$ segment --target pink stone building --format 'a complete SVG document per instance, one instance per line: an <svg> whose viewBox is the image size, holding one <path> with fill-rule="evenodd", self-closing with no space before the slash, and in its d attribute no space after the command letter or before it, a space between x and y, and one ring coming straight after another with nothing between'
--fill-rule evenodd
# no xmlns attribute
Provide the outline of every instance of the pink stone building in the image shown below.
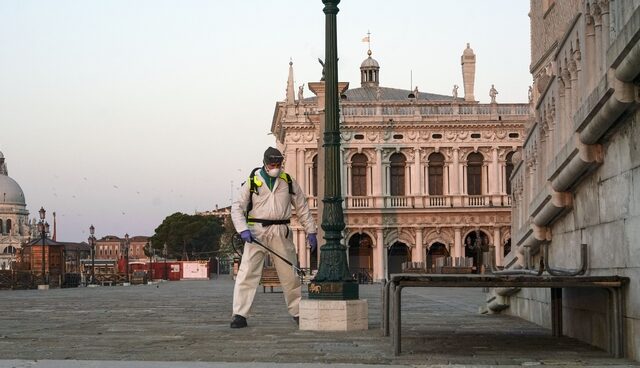
<svg viewBox="0 0 640 368"><path fill-rule="evenodd" d="M511 186L512 156L523 144L525 127L530 115L529 103L503 104L495 101L496 93L491 93L492 104L480 104L474 98L475 54L468 44L461 58L464 94L458 98L458 86L454 87L451 95L446 95L383 86L381 68L370 52L361 65L360 87L350 88L348 83L340 83L340 107L342 178L342 190L345 219L344 243L348 246L350 268L354 274L373 281L383 280L388 273L399 272L402 261L433 263L442 256L460 257L469 256L474 244L493 245L497 248L496 261L501 265L503 257L510 250L511 234ZM293 66L290 62L286 100L276 103L271 130L285 156L285 170L298 180L309 199L309 205L316 216L320 211L323 187L321 141L322 126L324 122L324 82L309 82L308 87L316 96L303 98L303 89L298 88L297 100L294 93ZM302 228L294 221L292 228L301 266L315 268L317 260L309 251ZM490 86L482 86L489 94Z"/></svg>

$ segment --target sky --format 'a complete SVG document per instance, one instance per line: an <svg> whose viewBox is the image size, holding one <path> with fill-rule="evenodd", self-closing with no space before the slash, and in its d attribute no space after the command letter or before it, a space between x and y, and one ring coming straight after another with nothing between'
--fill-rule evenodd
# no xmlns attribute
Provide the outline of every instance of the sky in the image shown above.
<svg viewBox="0 0 640 368"><path fill-rule="evenodd" d="M176 212L190 213L228 206L241 182L260 164L265 148L276 143L269 131L276 102L284 100L290 59L293 63L296 87L305 84L305 97L312 96L305 83L319 80L322 68L316 59L324 57L324 17L322 0L237 0L233 1L193 0L4 0L0 2L0 151L6 156L9 175L22 186L31 218L43 206L47 211L47 222L52 223L51 211L57 214L57 240L84 241L92 223L98 236L151 235L166 216ZM361 41L370 32L372 56L380 63L380 86L409 89L417 85L420 91L450 95L454 84L462 85L460 57L468 42L476 54L475 98L487 104L492 83L499 92L497 102L527 102L527 88L531 84L529 0L396 0L342 0L337 17L338 37L339 79L359 88L359 65L366 57L368 44Z"/></svg>

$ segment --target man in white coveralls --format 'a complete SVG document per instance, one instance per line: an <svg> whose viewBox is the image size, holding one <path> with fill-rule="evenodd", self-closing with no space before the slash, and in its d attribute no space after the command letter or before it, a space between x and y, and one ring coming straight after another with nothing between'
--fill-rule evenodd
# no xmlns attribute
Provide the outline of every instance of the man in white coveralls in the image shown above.
<svg viewBox="0 0 640 368"><path fill-rule="evenodd" d="M233 301L233 316L230 328L242 328L247 326L246 319L248 315L261 277L265 255L269 252L253 241L256 240L293 264L297 262L292 232L289 227L292 211L291 206L295 207L297 218L304 228L312 253L317 249L316 225L310 213L305 195L297 182L282 170L283 155L277 148L269 147L264 154L263 167L254 169L247 182L243 183L237 199L232 205L231 216L235 228L245 243L241 262L235 282ZM297 324L301 295L301 282L293 268L277 257L272 257L279 277L288 311Z"/></svg>

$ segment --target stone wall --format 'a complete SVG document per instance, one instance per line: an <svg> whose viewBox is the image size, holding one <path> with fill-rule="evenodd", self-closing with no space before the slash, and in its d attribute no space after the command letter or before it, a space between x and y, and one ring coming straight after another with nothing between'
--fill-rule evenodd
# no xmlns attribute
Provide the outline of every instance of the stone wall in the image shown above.
<svg viewBox="0 0 640 368"><path fill-rule="evenodd" d="M580 184L574 193L574 210L557 221L551 229L553 238L549 246L549 260L553 266L565 268L577 268L579 261L579 244L587 243L589 252L588 275L609 275L616 274L628 277L632 280L625 295L626 356L640 361L640 283L640 221L640 111L637 110L633 115L619 122L604 147L604 163ZM576 290L566 289L563 298L564 333L607 350L608 333L606 324L606 304L607 296L603 290ZM510 307L506 312L529 320L540 325L550 328L549 311L550 296L548 290L524 290L510 298Z"/></svg>

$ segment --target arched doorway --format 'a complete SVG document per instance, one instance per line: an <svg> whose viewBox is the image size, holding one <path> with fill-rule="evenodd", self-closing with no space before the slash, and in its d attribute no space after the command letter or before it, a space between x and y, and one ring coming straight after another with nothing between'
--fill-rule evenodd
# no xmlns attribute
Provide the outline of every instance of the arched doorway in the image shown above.
<svg viewBox="0 0 640 368"><path fill-rule="evenodd" d="M373 282L373 262L372 239L366 233L357 233L350 237L348 244L349 248L349 268L350 272L359 283L369 283Z"/></svg>
<svg viewBox="0 0 640 368"><path fill-rule="evenodd" d="M465 243L465 257L473 258L473 264L476 273L480 273L480 265L484 264L483 261L483 253L488 252L489 250L489 239L487 234L480 230L476 230L469 233L465 238L464 245Z"/></svg>
<svg viewBox="0 0 640 368"><path fill-rule="evenodd" d="M505 241L503 249L503 257L505 257L510 253L511 249L511 238L509 238Z"/></svg>
<svg viewBox="0 0 640 368"><path fill-rule="evenodd" d="M398 273L402 273L402 263L406 262L411 260L409 247L406 244L399 241L397 241L391 245L388 250L388 265L387 269L389 274Z"/></svg>
<svg viewBox="0 0 640 368"><path fill-rule="evenodd" d="M427 263L426 265L427 269L432 271L435 270L437 261L438 259L448 257L450 256L449 252L447 249L446 245L439 242L434 242L430 247L427 252L427 256L426 257Z"/></svg>

